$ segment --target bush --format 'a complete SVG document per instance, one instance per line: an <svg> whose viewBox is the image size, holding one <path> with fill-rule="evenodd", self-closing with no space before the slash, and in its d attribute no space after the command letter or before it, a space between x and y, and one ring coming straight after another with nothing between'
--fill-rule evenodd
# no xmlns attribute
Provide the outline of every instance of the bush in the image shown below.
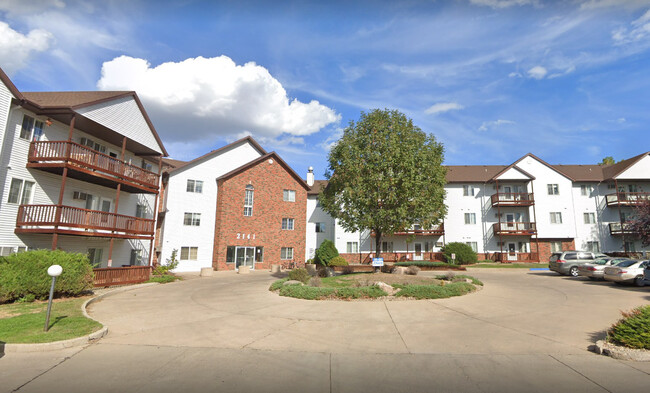
<svg viewBox="0 0 650 393"><path fill-rule="evenodd" d="M277 280L273 283L271 285L269 289L270 291L274 291L278 290L283 287L284 282L288 281L290 279L286 278L282 278L284 279Z"/></svg>
<svg viewBox="0 0 650 393"><path fill-rule="evenodd" d="M153 275L162 275L169 274L170 271L178 267L179 262L177 258L177 254L178 250L173 248L170 258L167 259L165 265L160 265L156 266L153 270Z"/></svg>
<svg viewBox="0 0 650 393"><path fill-rule="evenodd" d="M374 286L354 287L348 287L338 288L336 291L336 295L338 298L345 299L373 298L387 296L387 293L377 286L373 285Z"/></svg>
<svg viewBox="0 0 650 393"><path fill-rule="evenodd" d="M484 284L479 280L471 276L460 274L462 275L457 275L452 278L451 280L452 282L459 281L467 279L471 280L474 285L476 285L483 286Z"/></svg>
<svg viewBox="0 0 650 393"><path fill-rule="evenodd" d="M403 297L412 297L418 299L437 299L463 295L471 292L475 290L475 287L471 284L463 282L458 282L442 286L432 285L407 285L401 286L401 290L394 296Z"/></svg>
<svg viewBox="0 0 650 393"><path fill-rule="evenodd" d="M607 334L607 340L612 343L630 348L650 350L650 306L642 306L627 312L622 312L624 318L615 323Z"/></svg>
<svg viewBox="0 0 650 393"><path fill-rule="evenodd" d="M86 254L78 253L69 253L59 250L33 250L0 258L0 303L8 302L23 298L47 299L51 284L51 278L47 273L47 269L53 265L60 265L63 269L63 273L56 279L55 296L77 296L93 287L93 271Z"/></svg>
<svg viewBox="0 0 650 393"><path fill-rule="evenodd" d="M349 266L349 264L346 259L340 256L336 256L330 260L328 266L332 267L337 266Z"/></svg>
<svg viewBox="0 0 650 393"><path fill-rule="evenodd" d="M442 267L457 266L455 265L444 262L434 261L408 261L406 262L397 262L393 264L396 266L402 266L409 267L407 266L429 267Z"/></svg>
<svg viewBox="0 0 650 393"><path fill-rule="evenodd" d="M338 251L332 241L325 239L316 251L315 254L314 262L321 265L325 266L329 266L330 259L331 260L339 255Z"/></svg>
<svg viewBox="0 0 650 393"><path fill-rule="evenodd" d="M163 274L165 275L154 276L150 278L147 282L167 283L173 282L177 280L180 280L182 278L169 274Z"/></svg>
<svg viewBox="0 0 650 393"><path fill-rule="evenodd" d="M470 246L464 243L453 242L445 245L441 250L443 252L448 263L452 263L451 253L455 254L456 258L455 260L457 264L463 265L470 264L474 264L478 261L477 255Z"/></svg>
<svg viewBox="0 0 650 393"><path fill-rule="evenodd" d="M412 266L408 266L406 272L407 275L416 275L420 272L420 268L414 265L410 265Z"/></svg>
<svg viewBox="0 0 650 393"><path fill-rule="evenodd" d="M298 268L290 271L288 276L290 280L296 280L306 284L308 283L311 277L311 276L308 271L304 268Z"/></svg>
<svg viewBox="0 0 650 393"><path fill-rule="evenodd" d="M308 285L312 287L321 287L322 285L322 281L319 277L315 276L310 278Z"/></svg>
<svg viewBox="0 0 650 393"><path fill-rule="evenodd" d="M282 286L279 290L279 295L283 296L303 299L312 300L320 299L328 297L335 293L335 288L319 287L314 287L298 285L289 285L287 286Z"/></svg>
<svg viewBox="0 0 650 393"><path fill-rule="evenodd" d="M344 275L352 274L356 272L355 271L353 267L349 266L344 266L341 272Z"/></svg>

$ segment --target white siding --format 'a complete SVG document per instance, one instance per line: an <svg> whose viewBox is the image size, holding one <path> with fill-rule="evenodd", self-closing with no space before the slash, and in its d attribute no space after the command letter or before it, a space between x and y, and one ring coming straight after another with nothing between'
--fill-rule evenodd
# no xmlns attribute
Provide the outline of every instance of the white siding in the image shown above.
<svg viewBox="0 0 650 393"><path fill-rule="evenodd" d="M508 170L497 178L499 181L506 180L530 180L529 176L526 175L516 168L513 167Z"/></svg>
<svg viewBox="0 0 650 393"><path fill-rule="evenodd" d="M650 175L650 155L647 155L640 160L631 167L626 170L618 176L617 175L617 180L636 179L647 179ZM650 191L649 189L646 192Z"/></svg>
<svg viewBox="0 0 650 393"><path fill-rule="evenodd" d="M307 235L306 237L305 260L315 257L315 251L325 239L333 239L335 227L334 221L318 204L317 195L309 195L307 199L307 211L306 218L307 222L306 229ZM325 232L317 233L316 230L316 223L325 223Z"/></svg>

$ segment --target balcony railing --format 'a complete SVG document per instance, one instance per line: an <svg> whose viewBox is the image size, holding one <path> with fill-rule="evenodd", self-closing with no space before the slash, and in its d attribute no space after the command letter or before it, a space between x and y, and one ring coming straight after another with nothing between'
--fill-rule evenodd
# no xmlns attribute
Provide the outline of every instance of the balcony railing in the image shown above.
<svg viewBox="0 0 650 393"><path fill-rule="evenodd" d="M410 235L421 236L440 236L444 235L444 223L439 225L428 229L408 229L400 232L396 232L391 236L406 236ZM373 238L375 235L374 231L370 233Z"/></svg>
<svg viewBox="0 0 650 393"><path fill-rule="evenodd" d="M631 225L630 223L623 223L623 225L622 226L620 222L616 223L609 223L610 234L613 235L634 234L636 234L636 232L632 230Z"/></svg>
<svg viewBox="0 0 650 393"><path fill-rule="evenodd" d="M536 222L502 222L493 224L493 229L495 234L500 235L532 235L536 234Z"/></svg>
<svg viewBox="0 0 650 393"><path fill-rule="evenodd" d="M16 225L16 233L56 233L85 236L127 238L141 238L150 239L154 233L154 220L106 212L59 205L20 205Z"/></svg>
<svg viewBox="0 0 650 393"><path fill-rule="evenodd" d="M639 205L645 201L650 200L650 193L640 192L616 192L618 193L606 195L606 201L608 206L634 206Z"/></svg>
<svg viewBox="0 0 650 393"><path fill-rule="evenodd" d="M81 172L88 175L119 183L127 184L147 192L158 192L159 175L153 172L125 162L116 158L96 151L90 148L74 142L62 141L32 141L30 148L28 162L28 167L43 168L60 168L64 167Z"/></svg>
<svg viewBox="0 0 650 393"><path fill-rule="evenodd" d="M533 193L496 193L491 196L491 202L493 207L500 206L529 206L534 205L534 197Z"/></svg>

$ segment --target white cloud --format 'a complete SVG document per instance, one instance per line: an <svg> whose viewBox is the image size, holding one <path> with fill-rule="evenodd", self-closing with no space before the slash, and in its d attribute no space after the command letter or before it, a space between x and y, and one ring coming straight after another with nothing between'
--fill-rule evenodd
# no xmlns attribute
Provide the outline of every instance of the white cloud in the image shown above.
<svg viewBox="0 0 650 393"><path fill-rule="evenodd" d="M13 16L18 15L31 15L51 9L63 9L66 5L63 1L57 0L2 0L0 3L0 11L4 11Z"/></svg>
<svg viewBox="0 0 650 393"><path fill-rule="evenodd" d="M648 0L588 0L581 3L580 8L584 10L590 10L607 8L614 7L622 7L632 9L636 9L645 7L649 5L650 3Z"/></svg>
<svg viewBox="0 0 650 393"><path fill-rule="evenodd" d="M572 65L568 67L563 71L554 73L549 75L548 77L549 79L553 79L559 77L567 75L575 71L576 67L573 65Z"/></svg>
<svg viewBox="0 0 650 393"><path fill-rule="evenodd" d="M28 61L35 53L42 52L48 49L53 39L52 35L48 31L41 29L34 29L25 35L12 29L6 22L0 22L0 63L4 71L10 74L27 65Z"/></svg>
<svg viewBox="0 0 650 393"><path fill-rule="evenodd" d="M483 122L479 128L477 129L480 131L488 131L488 130L496 128L503 125L509 125L516 124L515 122L510 120L499 119L494 121L489 121Z"/></svg>
<svg viewBox="0 0 650 393"><path fill-rule="evenodd" d="M507 8L514 6L534 5L535 6L539 5L537 0L470 0L470 3L475 5L486 6L496 9L500 9Z"/></svg>
<svg viewBox="0 0 650 393"><path fill-rule="evenodd" d="M310 135L333 123L340 121L340 114L316 101L306 103L288 97L285 89L265 68L252 62L237 66L228 56L209 58L190 58L180 62L169 62L153 67L144 59L121 56L103 64L101 78L97 83L98 88L104 90L135 90L144 102L158 129L166 140L191 140L204 144L243 133L249 133L260 138L272 138ZM302 139L293 139L288 142L302 142Z"/></svg>
<svg viewBox="0 0 650 393"><path fill-rule="evenodd" d="M425 112L427 114L433 114L435 115L441 113L447 112L453 110L459 110L464 108L464 106L460 104L453 102L440 102L442 103L437 103L426 109Z"/></svg>
<svg viewBox="0 0 650 393"><path fill-rule="evenodd" d="M522 77L521 73L517 72L512 72L508 74L508 77L513 78L520 78Z"/></svg>
<svg viewBox="0 0 650 393"><path fill-rule="evenodd" d="M612 38L616 44L624 44L639 41L648 37L650 37L650 9L648 9L642 16L632 22L630 27L621 27L613 31L612 32Z"/></svg>
<svg viewBox="0 0 650 393"><path fill-rule="evenodd" d="M528 76L535 79L543 79L546 75L548 72L545 67L540 66L536 66L528 70Z"/></svg>

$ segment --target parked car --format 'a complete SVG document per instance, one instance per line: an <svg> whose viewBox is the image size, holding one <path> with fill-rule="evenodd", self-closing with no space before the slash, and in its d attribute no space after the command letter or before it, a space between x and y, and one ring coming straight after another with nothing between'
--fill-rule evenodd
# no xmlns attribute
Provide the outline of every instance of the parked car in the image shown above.
<svg viewBox="0 0 650 393"><path fill-rule="evenodd" d="M625 258L608 257L604 258L596 259L595 261L578 266L578 275L580 276L587 277L592 280L603 279L604 271L605 267L609 266L613 266L622 261L628 260Z"/></svg>
<svg viewBox="0 0 650 393"><path fill-rule="evenodd" d="M644 270L650 263L648 260L625 260L627 261L620 262L615 266L606 267L604 270L604 279L610 281L621 284L624 283L633 283L638 286L645 286Z"/></svg>
<svg viewBox="0 0 650 393"><path fill-rule="evenodd" d="M644 270L644 276L647 285L650 285L650 264L648 264Z"/></svg>
<svg viewBox="0 0 650 393"><path fill-rule="evenodd" d="M604 254L585 251L577 251L573 250L567 251L553 253L549 259L549 269L564 275L570 275L574 277L578 276L578 267L584 264L593 262L597 259L608 258L608 256Z"/></svg>

